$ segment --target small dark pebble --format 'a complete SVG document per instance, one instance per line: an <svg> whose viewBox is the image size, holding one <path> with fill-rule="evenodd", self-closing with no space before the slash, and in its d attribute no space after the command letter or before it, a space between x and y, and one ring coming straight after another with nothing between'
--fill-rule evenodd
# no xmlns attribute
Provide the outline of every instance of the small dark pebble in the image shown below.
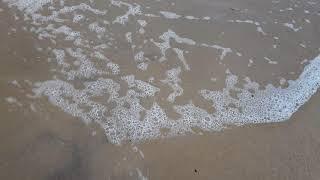
<svg viewBox="0 0 320 180"><path fill-rule="evenodd" d="M193 170L195 171L193 172L198 173L198 170L196 169Z"/></svg>

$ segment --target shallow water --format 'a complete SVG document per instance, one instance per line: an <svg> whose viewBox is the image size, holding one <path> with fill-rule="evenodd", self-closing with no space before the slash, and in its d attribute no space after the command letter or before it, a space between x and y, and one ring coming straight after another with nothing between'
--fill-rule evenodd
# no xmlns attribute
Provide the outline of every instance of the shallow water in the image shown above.
<svg viewBox="0 0 320 180"><path fill-rule="evenodd" d="M48 160L48 167L55 167L68 162L62 170L56 170L49 178L92 178L93 174L82 174L85 167L76 167L80 164L87 164L89 169L98 165L97 161L89 163L92 157L101 158L101 154L113 156L108 163L102 160L102 164L107 164L105 176L115 174L111 179L132 177L158 179L163 169L159 168L151 174L142 171L158 164L147 163L162 156L151 155L144 162L144 152L136 147L135 143L142 143L140 148L147 152L167 148L177 152L176 146L167 144L176 140L166 138L184 135L177 144L183 146L184 140L191 144L204 143L208 140L217 140L217 135L194 137L189 135L200 135L220 131L230 127L243 125L279 122L287 120L315 94L320 84L320 43L319 34L320 6L317 1L272 1L268 2L243 0L235 2L215 1L79 1L43 1L3 0L0 14L1 24L1 52L2 56L1 77L2 100L1 105L5 119L13 119L11 124L4 125L11 127L12 131L4 130L5 141L11 142L9 148L18 151L9 157L30 157L26 162L36 161L29 153L38 152L38 142L29 152L19 152L25 142L39 141L40 155L34 157L42 159L49 149L54 149L52 160ZM251 127L249 131L261 138L268 136ZM34 140L26 139L14 133L22 131L23 137L27 134ZM214 144L209 143L203 150L206 155ZM150 141L161 141L162 146L148 145ZM231 131L238 132L239 137L246 138L241 131L234 127ZM92 139L99 141L97 147L91 143L85 144ZM76 149L84 149L90 153L86 156ZM192 158L198 157L201 163L207 162L193 153ZM33 178L47 176L38 174L30 174ZM58 138L61 134L72 139L68 140ZM121 158L129 161L115 165ZM317 141L306 145L315 148ZM123 145L119 147L106 143L106 139L110 143ZM79 130L73 132L74 126L79 126ZM20 137L10 141L11 136ZM53 157L63 155L55 161ZM221 154L221 149L217 148L216 152ZM160 168L166 163L160 161ZM209 168L211 161L204 167ZM18 159L19 164L25 160ZM190 153L197 150L191 148ZM228 140L228 134L223 136Z"/></svg>

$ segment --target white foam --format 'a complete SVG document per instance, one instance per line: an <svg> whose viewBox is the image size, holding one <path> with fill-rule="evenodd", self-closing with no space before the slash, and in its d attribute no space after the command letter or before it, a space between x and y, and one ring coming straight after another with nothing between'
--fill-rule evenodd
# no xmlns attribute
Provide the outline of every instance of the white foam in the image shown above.
<svg viewBox="0 0 320 180"><path fill-rule="evenodd" d="M146 71L149 65L150 64L148 64L144 62L140 63L137 65L137 68L141 70Z"/></svg>
<svg viewBox="0 0 320 180"><path fill-rule="evenodd" d="M140 15L142 14L141 10L141 6L140 5L135 3L134 5L124 2L115 0L111 0L112 5L119 6L117 7L126 6L128 7L128 9L125 14L121 15L122 16L117 16L113 22L114 23L118 23L124 25L129 21L129 16L133 16Z"/></svg>
<svg viewBox="0 0 320 180"><path fill-rule="evenodd" d="M98 23L99 22L94 22L90 24L89 25L89 30L98 34L101 34L105 32L107 30L105 28L100 26Z"/></svg>
<svg viewBox="0 0 320 180"><path fill-rule="evenodd" d="M19 106L23 106L22 105L17 99L18 98L12 97L6 97L5 100L7 103Z"/></svg>
<svg viewBox="0 0 320 180"><path fill-rule="evenodd" d="M229 53L232 53L232 50L230 48L226 48L218 45L209 45L204 43L202 44L201 45L201 46L206 47L208 47L216 49L221 51L220 60L223 60L225 56Z"/></svg>
<svg viewBox="0 0 320 180"><path fill-rule="evenodd" d="M287 81L285 78L281 77L279 81L280 85L284 85Z"/></svg>
<svg viewBox="0 0 320 180"><path fill-rule="evenodd" d="M248 67L251 67L253 63L253 60L251 59L249 59Z"/></svg>
<svg viewBox="0 0 320 180"><path fill-rule="evenodd" d="M132 43L132 32L128 32L125 34L126 38L126 39L128 43Z"/></svg>
<svg viewBox="0 0 320 180"><path fill-rule="evenodd" d="M52 0L3 0L3 2L5 2L9 4L9 6L16 6L18 9L27 13L31 13L31 14L36 12L42 8L45 5L49 3L52 3Z"/></svg>
<svg viewBox="0 0 320 180"><path fill-rule="evenodd" d="M9 83L18 88L22 88L22 87L18 81L16 80L14 80Z"/></svg>
<svg viewBox="0 0 320 180"><path fill-rule="evenodd" d="M238 124L257 123L276 122L289 119L293 113L297 111L302 105L310 99L312 95L316 92L320 85L320 55L313 60L312 60L310 64L306 66L297 80L293 81L288 81L289 85L288 87L284 89L275 87L271 85L267 85L265 90L259 90L259 84L253 82L248 78L246 78L247 84L245 84L244 89L237 88L235 85L237 82L237 77L231 74L228 77L226 87L222 92L203 90L200 92L203 97L213 102L213 104L217 111L216 116L224 123ZM241 91L237 94L237 98L232 98L229 94L230 90ZM224 108L231 104L235 105L236 108ZM254 93L248 91L253 89Z"/></svg>
<svg viewBox="0 0 320 180"><path fill-rule="evenodd" d="M258 26L260 27L257 27L257 31L261 33L263 35L268 35L263 31L262 27Z"/></svg>
<svg viewBox="0 0 320 180"><path fill-rule="evenodd" d="M270 59L271 58L265 57L264 56L265 61L266 59L268 63L271 64L278 64L278 62Z"/></svg>
<svg viewBox="0 0 320 180"><path fill-rule="evenodd" d="M147 109L140 104L141 99L154 97L160 89L146 82L140 80L136 80L134 76L124 76L122 79L126 81L129 89L124 97L119 97L118 92L120 88L119 84L110 79L99 79L95 81L85 83L85 88L81 90L75 88L70 84L64 81L58 80L49 81L35 84L34 92L37 97L43 95L48 96L51 103L59 107L69 114L80 117L86 122L95 121L99 123L103 127L108 138L111 142L116 143L129 139L138 141L163 136L160 131L161 127L170 129L168 136L192 132L191 128L196 126L208 131L219 130L223 128L225 124L239 124L273 122L281 121L287 119L304 103L309 99L319 86L320 80L320 56L317 57L306 66L303 72L297 80L293 81L288 81L289 86L285 89L278 88L268 85L265 90L259 90L259 84L251 81L247 78L243 89L236 87L237 80L237 76L229 74L226 83L226 88L222 91L200 90L199 94L212 103L212 105L217 111L211 115L207 111L196 106L191 102L187 104L173 107L182 116L177 120L170 120L162 108L154 100L151 108ZM167 73L167 78L161 82L168 84L173 89L173 93L168 96L167 100L173 103L177 97L183 95L183 90L180 84L182 80L178 77L181 72L181 67L169 70ZM196 46L198 43L191 39L178 36L175 32L170 30L159 37L164 42L156 44L163 48L165 54L166 48L171 48L169 40L174 39L177 43ZM65 54L69 54L78 59L84 64L88 62L80 49L74 50L69 49ZM201 44L201 47L213 48L222 50L222 60L227 52L232 50L216 45ZM104 96L106 93L111 95L106 101L101 103L91 100L92 97L99 96ZM135 61L139 62L143 60L144 53L141 51L136 54ZM116 107L110 109L102 103L116 103ZM237 98L233 98L229 92L235 89L238 93ZM79 106L84 103L89 106L90 110L86 111ZM144 118L139 114L142 112L146 112ZM70 97L73 101L69 102L65 97ZM109 112L108 116L105 112Z"/></svg>
<svg viewBox="0 0 320 180"><path fill-rule="evenodd" d="M301 43L299 45L304 48L306 48L306 45Z"/></svg>
<svg viewBox="0 0 320 180"><path fill-rule="evenodd" d="M144 28L140 28L139 31L140 34L144 34L145 32Z"/></svg>
<svg viewBox="0 0 320 180"><path fill-rule="evenodd" d="M236 52L237 56L241 57L243 55L239 52Z"/></svg>
<svg viewBox="0 0 320 180"><path fill-rule="evenodd" d="M183 88L178 84L181 83L181 78L180 80L179 76L181 72L181 68L179 66L178 68L174 68L166 72L166 79L162 80L161 81L161 82L169 85L173 90L173 91L167 98L168 101L172 103L174 103L176 97L181 96L183 93Z"/></svg>
<svg viewBox="0 0 320 180"><path fill-rule="evenodd" d="M134 55L134 60L138 63L145 61L144 60L144 52L142 51L138 51L140 52L136 53L135 57Z"/></svg>
<svg viewBox="0 0 320 180"><path fill-rule="evenodd" d="M182 50L178 48L173 48L174 51L177 55L180 60L183 64L183 65L186 70L190 70L190 68L186 61L186 59L185 59L183 50Z"/></svg>
<svg viewBox="0 0 320 180"><path fill-rule="evenodd" d="M283 24L284 26L289 28L295 32L297 32L303 28L301 27L297 27L296 29L292 23L285 23Z"/></svg>
<svg viewBox="0 0 320 180"><path fill-rule="evenodd" d="M263 36L267 35L263 29L262 28L259 22L258 22L251 20L229 20L228 22L243 23L252 24L256 26L257 33L258 32L259 32L263 35L265 35Z"/></svg>
<svg viewBox="0 0 320 180"><path fill-rule="evenodd" d="M210 17L199 18L192 16L182 16L172 12L164 11L160 13L163 18L153 14L143 14L143 8L138 4L112 0L110 7L124 12L120 16L112 17L112 15L83 3L75 6L67 6L61 1L61 7L52 5L47 16L41 13L41 8L54 3L52 1L18 0L3 0L22 11L26 17L31 18L30 31L38 35L39 39L45 39L52 44L42 49L50 51L49 55L55 66L52 70L54 80L45 81L34 84L34 97L48 97L50 103L58 107L64 111L87 122L95 121L103 127L106 135L110 142L119 143L125 140L137 141L167 136L182 135L193 131L192 127L198 127L204 130L211 131L221 130L228 124L242 125L252 123L279 122L287 119L316 92L320 85L320 55L311 61L305 60L301 63L309 63L297 80L291 81L279 79L281 85L288 85L287 88L275 87L271 85L261 88L259 84L247 78L243 79L245 83L239 88L239 77L228 71L225 87L221 92L202 88L197 92L217 111L210 113L194 104L191 99L188 103L179 105L175 104L177 97L182 96L184 91L183 74L193 72L188 63L186 53L194 48L211 48L219 52L218 59L223 60L233 49L218 45L213 42L200 42L181 33L170 29L166 30L158 37L150 37L151 32L147 40L142 34L149 28L143 29L148 25L146 20L152 22L153 18L163 21L172 22L166 19L210 20ZM163 80L157 79L158 75L151 72L151 76L140 79L132 73L129 68L122 72L116 61L128 55L133 59L137 67L136 71L147 70L149 64L153 63L150 54L157 59L158 55L153 56L153 48L161 51L162 58L166 58L168 49L173 51L180 62L161 66L166 73ZM160 94L162 86L169 86L172 90L168 96L163 98L180 116L176 119L170 119L158 101L163 99ZM250 20L235 20L234 23L245 23L254 25L259 33L266 34L262 29L262 23ZM15 103L19 100L10 97L5 100L9 103ZM264 57L268 63L277 64L277 62L268 57ZM132 49L122 45L123 42L132 45ZM160 131L163 127L169 131L164 134ZM119 87L122 82L127 82L127 86ZM252 66L253 60L249 59L248 66ZM140 28L138 35L133 27ZM212 76L211 81L216 82L217 78ZM32 103L29 108L36 111ZM235 55L242 56L239 52L235 51ZM152 42L150 51L148 42ZM297 29L292 24L288 27ZM237 92L236 97L230 92ZM118 26L120 25L130 24L130 26ZM274 37L275 41L280 38Z"/></svg>
<svg viewBox="0 0 320 180"><path fill-rule="evenodd" d="M74 23L78 23L79 22L85 18L84 16L80 14L76 14L75 16L74 14L73 21Z"/></svg>
<svg viewBox="0 0 320 180"><path fill-rule="evenodd" d="M162 55L162 59L166 59L166 51L171 48L170 43L170 39L174 39L177 43L190 45L191 46L195 46L197 45L202 47L213 48L218 50L221 51L220 60L223 60L227 53L231 53L233 51L229 48L227 48L217 45L211 45L204 43L200 44L194 41L193 39L182 37L178 35L173 31L170 29L168 29L168 31L162 34L159 38L160 39L164 41L162 42L156 42L153 40L151 40L154 44L160 48ZM187 70L191 68L188 68L186 61L185 61L181 51L178 50L180 49L173 49L177 54L179 59L182 61ZM180 54L180 58L179 56Z"/></svg>
<svg viewBox="0 0 320 180"><path fill-rule="evenodd" d="M141 25L139 26L146 27L147 23L145 20L138 20L137 22Z"/></svg>
<svg viewBox="0 0 320 180"><path fill-rule="evenodd" d="M170 39L174 39L177 43L191 45L196 45L196 42L194 40L187 38L181 37L175 33L175 32L170 29L168 29L168 31L163 33L159 38L160 39L164 42L155 42L153 39L152 41L154 44L160 48L162 54L162 58L165 59L166 59L166 51L171 48L170 43Z"/></svg>
<svg viewBox="0 0 320 180"><path fill-rule="evenodd" d="M196 20L201 19L193 16L188 15L190 16L185 16L186 19L191 20Z"/></svg>
<svg viewBox="0 0 320 180"><path fill-rule="evenodd" d="M182 16L180 15L179 15L173 12L164 11L160 11L160 14L164 16L165 18L170 19L178 19Z"/></svg>
<svg viewBox="0 0 320 180"><path fill-rule="evenodd" d="M143 175L140 169L136 168L137 173L138 175L138 179L141 180L148 180L148 178Z"/></svg>
<svg viewBox="0 0 320 180"><path fill-rule="evenodd" d="M304 64L308 62L308 59L304 59L303 62L302 60L300 64Z"/></svg>
<svg viewBox="0 0 320 180"><path fill-rule="evenodd" d="M113 74L119 74L120 73L120 69L119 65L112 62L108 62L110 63L107 63L107 67L110 69Z"/></svg>
<svg viewBox="0 0 320 180"><path fill-rule="evenodd" d="M32 112L37 112L37 110L34 104L31 103L30 106L30 108Z"/></svg>

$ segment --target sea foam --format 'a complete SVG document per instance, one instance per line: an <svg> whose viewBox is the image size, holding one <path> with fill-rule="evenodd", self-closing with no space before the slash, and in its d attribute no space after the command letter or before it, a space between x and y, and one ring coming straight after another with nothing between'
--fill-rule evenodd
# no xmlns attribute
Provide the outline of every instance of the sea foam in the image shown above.
<svg viewBox="0 0 320 180"><path fill-rule="evenodd" d="M163 19L156 15L146 10L141 4L115 0L111 0L107 9L95 8L94 3L85 4L67 5L61 0L59 6L55 1L45 0L3 0L11 7L15 7L25 15L29 26L28 30L38 36L40 42L48 40L49 45L41 48L49 52L48 56L52 61L47 60L54 65L54 73L53 79L32 84L34 99L46 97L52 105L56 106L65 112L81 119L86 123L95 122L101 125L111 143L120 143L127 140L138 141L162 137L182 135L193 131L194 126L206 131L218 131L229 125L241 125L255 123L280 122L289 119L303 104L307 102L320 86L320 55L309 61L303 61L306 65L299 77L295 80L286 81L282 79L281 84L288 83L287 88L277 87L270 84L265 86L253 81L248 77L232 73L232 69L226 72L225 87L221 90L213 90L208 88L200 87L193 96L199 96L210 105L214 112L209 112L202 107L198 107L191 97L185 97L186 87L184 83L184 74L194 73L192 64L186 53L197 48L220 52L212 61L216 58L221 63L231 55L242 55L227 45L213 42L204 42L193 37L188 37L186 32L180 32L169 26L156 33L148 31L154 19L164 21L175 21L186 20L200 23L204 19L206 24L211 23L210 17L198 18L192 15L182 16L174 12L160 11ZM266 25L255 20L231 20L228 24L246 24L255 27L255 31L264 34L263 38L269 38L280 42L280 38L271 36L262 30ZM278 62L266 57L261 59L267 62L269 66L276 66ZM170 108L179 116L173 120L165 108ZM41 13L42 8L50 5L58 7L49 9L49 14ZM296 29L290 24L278 24L293 29L293 33L299 33L301 29ZM176 104L178 96L188 100L184 104ZM148 72L149 67L157 67L163 72ZM173 53L177 58L177 62L170 62L175 60L168 55ZM169 93L164 97L162 93L169 87ZM136 64L132 69L127 68L131 62ZM8 103L14 103L15 99L7 98ZM119 11L115 16L108 11ZM252 65L253 61L250 57L248 66ZM215 82L217 78L208 78ZM196 59L200 64L201 59ZM163 133L164 128L167 132Z"/></svg>

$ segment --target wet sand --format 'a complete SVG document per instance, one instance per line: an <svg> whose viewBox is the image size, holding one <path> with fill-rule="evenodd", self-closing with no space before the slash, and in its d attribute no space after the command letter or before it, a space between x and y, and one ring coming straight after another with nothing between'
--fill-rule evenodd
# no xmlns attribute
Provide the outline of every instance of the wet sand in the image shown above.
<svg viewBox="0 0 320 180"><path fill-rule="evenodd" d="M0 56L1 60L0 73L0 112L1 116L0 139L0 179L17 180L26 179L35 180L39 179L60 180L140 179L158 180L169 179L219 179L223 180L244 179L279 179L316 180L320 178L320 122L319 118L320 94L316 94L287 122L256 125L248 125L244 127L234 127L215 133L202 132L204 135L191 135L148 141L141 143L129 143L119 146L109 143L103 129L95 123L86 124L77 118L63 112L58 108L49 103L46 98L42 98L35 103L24 95L32 93L26 80L39 81L50 79L50 68L46 61L40 61L48 55L37 51L34 48L41 46L33 34L17 29L13 33L10 25L14 23L20 23L7 14L1 13L0 18ZM7 103L6 97L16 97L19 102ZM18 80L22 82L19 87L11 81ZM186 96L190 96L193 92L186 92ZM207 104L203 104L204 109Z"/></svg>
<svg viewBox="0 0 320 180"><path fill-rule="evenodd" d="M118 146L108 143L102 129L92 124L87 125L49 105L44 100L41 113L34 113L28 107L16 109L4 101L0 103L1 118L0 135L1 142L0 149L0 178L13 180L30 179L34 180L39 179L83 180L92 179L96 180L109 179L142 179L136 171L137 167L147 179L268 179L320 179L320 123L319 118L320 94L318 93L297 112L289 122L231 128L222 132L212 133L207 133L203 135L182 137L153 141L135 145L130 144ZM1 55L2 63L6 65L1 67L1 99L15 95L19 97L20 92L7 83L12 79L24 79L26 74L21 71L26 69L20 58L27 57L28 53L42 55L32 52L32 46L17 47L20 43L20 38L24 37L26 44L33 43L30 35L22 33L16 37L8 37L2 34L2 39L7 38L5 42L16 49L20 57L7 52L5 47L1 47ZM132 146L137 146L139 150L143 152L144 158L137 152L133 150ZM46 67L40 65L31 67L39 69ZM42 78L35 75L33 78Z"/></svg>
<svg viewBox="0 0 320 180"><path fill-rule="evenodd" d="M96 180L109 179L141 179L136 171L137 167L147 179L244 179L315 179L319 179L320 175L320 123L319 118L320 94L318 93L296 113L290 121L272 124L238 127L216 133L207 133L203 135L172 138L163 140L157 140L141 144L116 146L108 143L103 131L99 126L87 125L76 119L44 103L44 107L48 107L43 114L35 114L27 110L22 111L12 110L8 104L1 103L1 118L0 175L1 179L30 179L34 180L39 179L83 180L92 179ZM134 145L143 153L144 159L140 153L133 150ZM92 133L97 130L96 136Z"/></svg>
<svg viewBox="0 0 320 180"><path fill-rule="evenodd" d="M319 94L318 94L308 103L289 121L283 123L279 123L245 127L241 128L234 128L220 133L208 134L201 136L176 138L166 141L152 142L141 146L145 155L145 166L151 179L255 179L319 179L320 175L319 170L320 156L320 134L319 130L320 126L319 117Z"/></svg>

